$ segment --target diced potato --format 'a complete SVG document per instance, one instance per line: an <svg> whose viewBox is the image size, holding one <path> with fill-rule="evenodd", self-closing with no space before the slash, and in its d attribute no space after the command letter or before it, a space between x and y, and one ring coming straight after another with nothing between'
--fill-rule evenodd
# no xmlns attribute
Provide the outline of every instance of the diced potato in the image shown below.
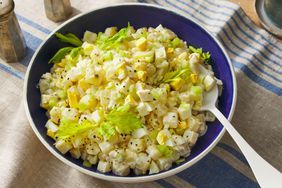
<svg viewBox="0 0 282 188"><path fill-rule="evenodd" d="M122 163L115 161L113 161L112 166L112 172L117 175L120 176L127 176L130 172L130 168L128 164L126 163Z"/></svg>
<svg viewBox="0 0 282 188"><path fill-rule="evenodd" d="M125 153L124 149L116 149L114 150L113 150L109 152L109 156L112 161L123 162L125 159Z"/></svg>
<svg viewBox="0 0 282 188"><path fill-rule="evenodd" d="M103 112L100 110L96 110L91 114L91 118L96 122L94 123L98 123L102 121L103 117Z"/></svg>
<svg viewBox="0 0 282 188"><path fill-rule="evenodd" d="M198 131L202 123L203 122L198 121L200 120L194 117L192 117L188 120L190 120L189 123L189 130L196 132Z"/></svg>
<svg viewBox="0 0 282 188"><path fill-rule="evenodd" d="M83 135L76 135L75 137L71 139L72 144L74 148L79 148L83 143L84 145L84 139Z"/></svg>
<svg viewBox="0 0 282 188"><path fill-rule="evenodd" d="M93 155L97 155L100 151L100 149L97 143L93 142L91 142L86 145L86 150L88 154Z"/></svg>
<svg viewBox="0 0 282 188"><path fill-rule="evenodd" d="M46 128L54 133L59 130L59 127L51 121L49 119L45 125Z"/></svg>
<svg viewBox="0 0 282 188"><path fill-rule="evenodd" d="M175 112L171 112L167 113L163 118L163 123L165 128L177 128L178 124L178 114Z"/></svg>
<svg viewBox="0 0 282 188"><path fill-rule="evenodd" d="M190 68L192 72L192 73L197 74L199 74L200 70L199 69L200 55L197 53L193 53L189 56L189 60Z"/></svg>
<svg viewBox="0 0 282 188"><path fill-rule="evenodd" d="M81 157L81 153L79 149L77 148L73 148L69 151L71 155L71 156L77 159L79 159Z"/></svg>
<svg viewBox="0 0 282 188"><path fill-rule="evenodd" d="M182 157L186 157L190 155L191 151L191 150L188 143L186 141L186 143L179 145L178 145L172 148L177 152L175 153L177 153Z"/></svg>
<svg viewBox="0 0 282 188"><path fill-rule="evenodd" d="M152 161L150 165L149 172L149 174L154 174L159 173L160 170L157 164L153 161Z"/></svg>
<svg viewBox="0 0 282 188"><path fill-rule="evenodd" d="M172 147L176 145L176 144L172 138L171 138L167 140L165 144L166 145Z"/></svg>
<svg viewBox="0 0 282 188"><path fill-rule="evenodd" d="M76 110L73 108L65 108L64 110L63 108L62 115L62 119L67 120L73 121L77 121L78 119L78 114L77 110Z"/></svg>
<svg viewBox="0 0 282 188"><path fill-rule="evenodd" d="M212 122L216 120L216 118L211 112L207 111L206 113L205 111L204 121Z"/></svg>
<svg viewBox="0 0 282 188"><path fill-rule="evenodd" d="M166 59L166 51L164 47L161 47L155 50L155 62L161 62Z"/></svg>
<svg viewBox="0 0 282 188"><path fill-rule="evenodd" d="M101 143L99 143L99 146L101 150L103 153L107 153L111 151L114 147L111 143L105 141Z"/></svg>
<svg viewBox="0 0 282 188"><path fill-rule="evenodd" d="M89 162L94 165L98 163L98 157L95 155L89 155L86 157Z"/></svg>
<svg viewBox="0 0 282 188"><path fill-rule="evenodd" d="M179 107L177 111L178 111L179 116L182 121L186 120L190 117L191 117L192 112L191 109L191 105L188 103L182 103Z"/></svg>
<svg viewBox="0 0 282 188"><path fill-rule="evenodd" d="M151 158L146 154L145 153L142 153L138 154L136 161L136 166L134 167L142 171L142 174L145 174L149 168L151 162Z"/></svg>
<svg viewBox="0 0 282 188"><path fill-rule="evenodd" d="M184 139L192 146L195 144L198 138L199 134L193 131L187 129L184 133L183 136Z"/></svg>
<svg viewBox="0 0 282 188"><path fill-rule="evenodd" d="M135 138L137 138L138 139L143 137L148 134L148 130L147 132L146 128L140 128L136 130L132 133L132 137Z"/></svg>
<svg viewBox="0 0 282 188"><path fill-rule="evenodd" d="M162 156L162 155L155 145L152 145L147 147L146 151L149 155L149 157L150 157L155 160L156 160L160 157Z"/></svg>
<svg viewBox="0 0 282 188"><path fill-rule="evenodd" d="M142 102L146 102L153 101L153 97L150 90L148 89L143 89L145 90L141 90L137 91L137 94Z"/></svg>
<svg viewBox="0 0 282 188"><path fill-rule="evenodd" d="M117 27L108 27L107 29L106 27L105 34L109 37L110 37L117 33Z"/></svg>
<svg viewBox="0 0 282 188"><path fill-rule="evenodd" d="M55 147L63 154L67 153L72 147L71 143L67 142L64 140L60 140L55 143Z"/></svg>
<svg viewBox="0 0 282 188"><path fill-rule="evenodd" d="M49 107L49 102L52 96L51 95L43 94L41 96L41 101L40 106L43 108L48 109Z"/></svg>
<svg viewBox="0 0 282 188"><path fill-rule="evenodd" d="M102 161L100 160L97 167L97 170L103 173L110 172L111 170L111 166L110 162L106 161Z"/></svg>
<svg viewBox="0 0 282 188"><path fill-rule="evenodd" d="M181 145L185 143L186 142L184 138L182 136L178 135L172 135L172 138L176 144L177 145Z"/></svg>
<svg viewBox="0 0 282 188"><path fill-rule="evenodd" d="M97 38L97 34L93 32L86 30L83 37L83 41L85 41L89 43L93 43L96 39Z"/></svg>
<svg viewBox="0 0 282 188"><path fill-rule="evenodd" d="M137 153L129 149L126 149L125 154L125 161L129 164L131 168L135 168L136 163Z"/></svg>
<svg viewBox="0 0 282 188"><path fill-rule="evenodd" d="M172 166L172 162L171 159L162 157L162 158L157 159L156 161L160 170L167 170Z"/></svg>
<svg viewBox="0 0 282 188"><path fill-rule="evenodd" d="M204 86L206 91L210 91L215 85L216 84L216 80L211 75L207 75L207 77L206 75L203 81Z"/></svg>
<svg viewBox="0 0 282 188"><path fill-rule="evenodd" d="M144 139L133 139L133 138L129 140L128 147L130 149L137 152L140 152L145 150L145 143Z"/></svg>
<svg viewBox="0 0 282 188"><path fill-rule="evenodd" d="M153 109L151 105L149 103L145 102L140 102L138 106L137 107L137 111L138 111L140 116L143 116L141 117L148 115L152 110L153 112Z"/></svg>

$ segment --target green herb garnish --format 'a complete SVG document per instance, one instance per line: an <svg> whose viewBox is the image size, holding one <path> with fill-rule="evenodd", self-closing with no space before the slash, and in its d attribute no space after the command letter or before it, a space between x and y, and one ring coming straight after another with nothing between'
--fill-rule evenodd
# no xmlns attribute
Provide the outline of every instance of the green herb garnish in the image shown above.
<svg viewBox="0 0 282 188"><path fill-rule="evenodd" d="M71 44L78 47L79 46L81 46L83 42L76 36L74 34L70 33L64 35L60 33L56 32L58 33L55 33L55 36L62 42Z"/></svg>
<svg viewBox="0 0 282 188"><path fill-rule="evenodd" d="M50 59L48 63L53 63L51 62L55 63L59 63L64 57L65 59L65 57L68 53L74 49L73 47L66 47L62 48L56 52L56 54Z"/></svg>
<svg viewBox="0 0 282 188"><path fill-rule="evenodd" d="M129 25L125 28L120 29L116 34L111 37L104 36L106 35L102 33L99 33L97 39L95 43L102 49L109 49L115 46L116 46L126 38L128 37L130 29L130 23L127 24Z"/></svg>
<svg viewBox="0 0 282 188"><path fill-rule="evenodd" d="M189 46L189 48L193 53L197 53L201 55L200 56L204 61L207 65L210 61L210 58L211 56L209 52L203 52L202 48L196 48L192 46Z"/></svg>
<svg viewBox="0 0 282 188"><path fill-rule="evenodd" d="M95 124L87 120L79 124L75 122L66 121L62 121L59 127L59 130L56 132L55 137L57 137L61 139L64 139L73 136L81 134L95 127Z"/></svg>
<svg viewBox="0 0 282 188"><path fill-rule="evenodd" d="M131 107L130 105L125 105L113 110L106 116L106 120L116 127L117 131L124 134L130 134L135 130L142 127L143 125L141 121L137 116L135 113L130 111Z"/></svg>

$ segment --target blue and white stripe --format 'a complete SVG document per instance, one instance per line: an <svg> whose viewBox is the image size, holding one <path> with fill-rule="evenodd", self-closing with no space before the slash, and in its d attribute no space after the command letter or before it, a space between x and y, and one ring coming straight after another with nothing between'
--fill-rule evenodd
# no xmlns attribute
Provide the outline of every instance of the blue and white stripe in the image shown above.
<svg viewBox="0 0 282 188"><path fill-rule="evenodd" d="M236 69L236 71L240 71L245 74L248 78L262 87L282 97L282 60L282 44L278 42L267 33L257 28L253 22L248 19L243 11L235 4L221 0L147 0L149 1L140 0L140 2L155 3L175 9L192 18L207 28L212 34L216 36L226 49L231 58L232 62ZM220 143L213 152L206 156L203 160L192 167L178 174L174 177L156 181L157 184L162 187L179 187L179 182L188 187L259 187L255 181L250 170L246 171L248 165L243 155L227 144ZM17 17L22 27L28 48L26 57L19 63L25 66L27 66L34 52L43 40L51 31L47 28L27 17L17 14ZM23 73L14 69L10 65L0 63L0 69L5 71L21 79L25 78ZM228 153L231 157L222 156L221 153ZM221 182L220 186L217 182Z"/></svg>

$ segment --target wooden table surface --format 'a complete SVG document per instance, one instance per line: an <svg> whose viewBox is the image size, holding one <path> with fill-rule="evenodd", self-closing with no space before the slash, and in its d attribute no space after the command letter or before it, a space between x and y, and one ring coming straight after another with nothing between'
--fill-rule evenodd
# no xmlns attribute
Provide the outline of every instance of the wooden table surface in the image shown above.
<svg viewBox="0 0 282 188"><path fill-rule="evenodd" d="M242 8L246 13L256 24L257 25L260 27L262 27L259 20L255 10L255 0L230 0L230 1L240 5Z"/></svg>

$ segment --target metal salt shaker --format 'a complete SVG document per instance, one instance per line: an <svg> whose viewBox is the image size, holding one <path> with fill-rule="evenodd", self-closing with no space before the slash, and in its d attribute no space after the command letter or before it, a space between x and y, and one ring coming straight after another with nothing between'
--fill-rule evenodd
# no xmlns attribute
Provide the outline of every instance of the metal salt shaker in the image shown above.
<svg viewBox="0 0 282 188"><path fill-rule="evenodd" d="M13 0L0 0L0 57L4 60L8 62L17 62L22 59L25 55L26 49L26 44L22 33L17 19L14 12L14 4Z"/></svg>
<svg viewBox="0 0 282 188"><path fill-rule="evenodd" d="M59 22L67 19L72 13L72 8L70 2L70 0L44 0L44 4L46 16L51 20L55 22Z"/></svg>

